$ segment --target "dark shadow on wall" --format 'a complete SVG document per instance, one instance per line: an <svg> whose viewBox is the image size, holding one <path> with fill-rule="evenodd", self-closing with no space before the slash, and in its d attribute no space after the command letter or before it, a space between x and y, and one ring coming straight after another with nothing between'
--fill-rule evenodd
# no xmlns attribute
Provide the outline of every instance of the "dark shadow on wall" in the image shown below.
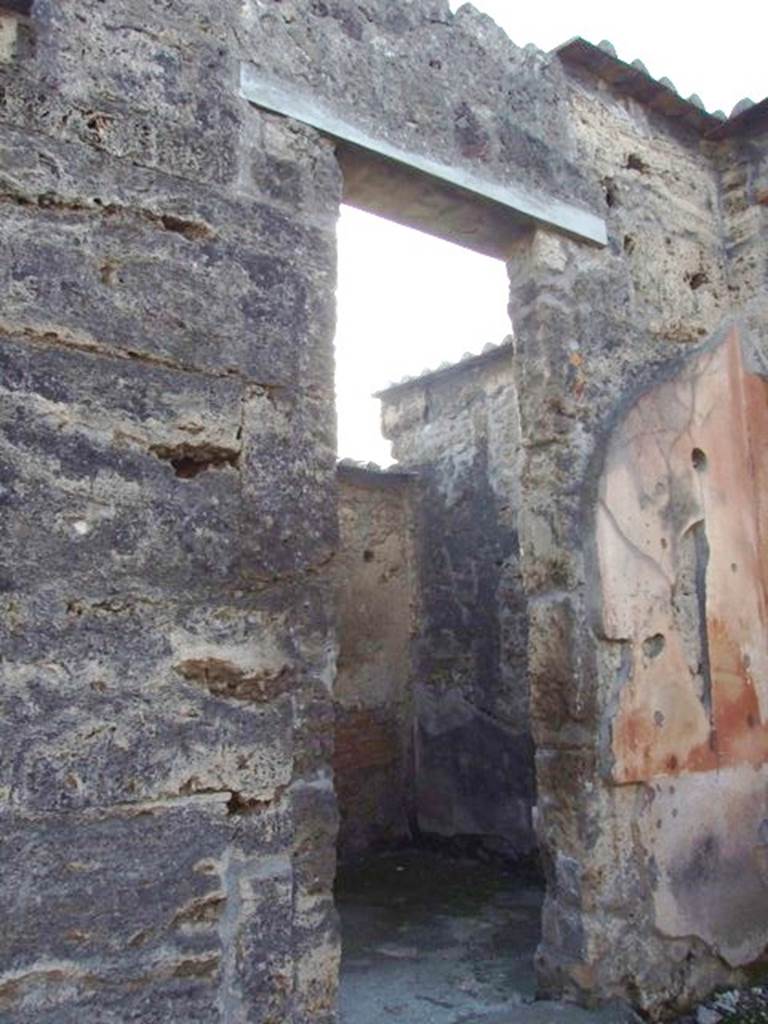
<svg viewBox="0 0 768 1024"><path fill-rule="evenodd" d="M343 861L369 850L412 844L492 858L511 865L536 862L534 753L529 724L527 657L528 612L519 569L516 462L517 436L511 345L506 345L382 393L385 424L401 462L391 472L344 464L339 467L341 542L338 570L340 646L336 700L336 784L341 816L339 851Z"/></svg>
<svg viewBox="0 0 768 1024"><path fill-rule="evenodd" d="M470 462L445 485L445 459L423 467L417 513L423 614L416 645L415 702L416 823L419 834L453 839L511 860L529 857L536 848L531 819L535 793L533 746L528 728L527 659L527 607L518 570L519 548L517 530L500 520L497 493L491 487L487 437L480 437Z"/></svg>

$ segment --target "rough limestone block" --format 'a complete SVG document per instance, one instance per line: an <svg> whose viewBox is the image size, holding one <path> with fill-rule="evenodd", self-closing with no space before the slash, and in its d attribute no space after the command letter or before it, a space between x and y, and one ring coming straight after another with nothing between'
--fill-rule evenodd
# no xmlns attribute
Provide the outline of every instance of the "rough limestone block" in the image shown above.
<svg viewBox="0 0 768 1024"><path fill-rule="evenodd" d="M48 347L0 343L3 367L2 448L6 588L29 589L58 580L66 582L72 596L104 594L121 586L189 588L229 579L237 560L238 516L241 490L238 470L241 393L237 384L223 380L198 380L155 367L139 368L137 364ZM22 512L34 508L34 516Z"/></svg>
<svg viewBox="0 0 768 1024"><path fill-rule="evenodd" d="M243 481L243 506L241 514L244 554L241 573L246 580L267 580L281 574L301 571L327 560L337 541L337 519L335 505L335 429L328 404L308 399L300 401L283 392L267 393L259 391L250 393L244 405L242 469Z"/></svg>
<svg viewBox="0 0 768 1024"><path fill-rule="evenodd" d="M3 597L5 670L3 742L6 753L0 774L3 804L41 809L90 808L218 790L243 802L268 801L291 782L294 766L292 697L305 685L306 664L289 639L307 620L291 612L295 594L266 598L260 604L252 598L216 603L195 600L185 607L127 594L91 602L51 588L33 598Z"/></svg>
<svg viewBox="0 0 768 1024"><path fill-rule="evenodd" d="M296 959L295 1013L298 1024L332 1024L336 1019L336 979L340 961L340 946L337 914L333 903L332 892L336 869L335 840L339 828L335 794L330 779L326 777L294 786L291 793L295 825L294 884L294 951Z"/></svg>
<svg viewBox="0 0 768 1024"><path fill-rule="evenodd" d="M1 842L5 870L1 895L4 919L24 923L22 928L6 929L1 940L3 972L0 976L0 1013L20 1024L91 1019L117 1024L129 1015L152 1024L178 1019L213 1022L232 1020L232 1007L248 1006L249 1019L261 1022L285 1012L291 989L290 962L291 867L285 844L291 840L288 806L252 816L230 815L222 798L203 797L169 804L148 804L129 812L95 814L89 817L46 815L38 821L4 819ZM46 900L32 898L33 890L45 890Z"/></svg>
<svg viewBox="0 0 768 1024"><path fill-rule="evenodd" d="M308 9L293 0L278 6L253 6L247 19L251 49L246 59L279 80L306 84L341 115L407 149L459 166L479 166L506 181L513 167L515 182L592 200L594 189L563 156L569 145L564 127L566 111L560 65L517 48L491 20L466 7L453 17L444 4L415 6L378 0L361 11L354 3L318 4ZM483 87L468 69L484 66Z"/></svg>
<svg viewBox="0 0 768 1024"><path fill-rule="evenodd" d="M585 655L580 639L578 619L569 601L561 597L549 600L541 599L530 605L530 631L531 715L533 732L538 744L548 747L572 747L588 743L591 733L591 724L596 713L594 691L591 685L581 684L577 676L577 669Z"/></svg>
<svg viewBox="0 0 768 1024"><path fill-rule="evenodd" d="M330 332L333 305L325 296L326 279L300 267L292 257L236 241L219 240L205 222L167 215L149 215L129 209L117 212L54 205L40 209L17 205L6 209L0 234L4 245L13 245L15 258L2 272L5 300L1 321L12 330L24 326L37 333L58 335L66 342L85 347L139 354L186 368L239 373L265 385L302 383L298 374L300 353L310 339L324 338ZM280 217L264 210L261 219L265 237L279 227Z"/></svg>
<svg viewBox="0 0 768 1024"><path fill-rule="evenodd" d="M150 166L163 166L192 180L231 183L238 177L237 138L239 103L229 85L234 79L234 57L220 39L199 31L193 18L186 33L163 26L155 9L154 30L146 24L152 6L138 2L122 6L116 15L114 5L85 6L80 4L38 6L33 20L36 36L35 54L9 79L4 104L7 119L22 127L40 127L49 134L80 141ZM226 33L227 23L223 16L218 27Z"/></svg>
<svg viewBox="0 0 768 1024"><path fill-rule="evenodd" d="M104 153L37 135L31 148L28 134L8 130L0 143L0 191L18 257L0 270L6 293L2 322L60 335L74 344L138 354L191 369L238 374L260 384L331 389L331 347L334 315L335 247L332 222L315 223L273 203L233 196L115 159ZM308 145L294 147L291 156L298 173L306 175L300 159ZM331 199L339 188L329 185ZM214 312L218 301L225 313Z"/></svg>
<svg viewBox="0 0 768 1024"><path fill-rule="evenodd" d="M0 1015L20 1022L123 1021L275 1022L332 1016L339 951L330 899L335 821L332 792L302 814L312 848L296 849L290 791L302 771L322 780L330 762L330 694L334 652L326 579L305 580L301 571L328 558L334 543L331 388L335 263L333 229L340 184L333 151L317 139L270 123L236 96L242 5L170 4L41 3L33 11L34 48L0 70L2 289L6 300L0 324L3 535L2 591L4 752L0 789L3 859L27 874L6 873L0 886L4 917L20 922L0 955ZM266 509L307 536L297 565L276 564L261 516ZM254 439L243 421L248 404L276 397L283 417L259 437L259 469L245 463ZM262 155L270 172L294 183L303 212L259 175ZM306 489L319 481L314 514L301 508Z"/></svg>

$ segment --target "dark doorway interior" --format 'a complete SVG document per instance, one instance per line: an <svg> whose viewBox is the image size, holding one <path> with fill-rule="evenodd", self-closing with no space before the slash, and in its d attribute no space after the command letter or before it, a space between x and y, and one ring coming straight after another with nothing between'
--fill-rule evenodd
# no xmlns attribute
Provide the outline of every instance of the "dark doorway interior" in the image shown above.
<svg viewBox="0 0 768 1024"><path fill-rule="evenodd" d="M510 1011L534 1005L534 957L539 938L543 895L532 822L535 793L532 744L527 721L526 607L519 582L515 464L517 445L516 397L502 262L499 289L487 295L446 364L380 392L384 424L398 464L388 469L346 460L339 466L340 549L336 562L340 648L335 693L335 781L341 819L336 899L342 926L341 1024L461 1024L508 1020ZM369 258L361 251L352 262L376 283L375 293L363 303L362 284L339 288L340 323L349 294L367 312L344 346L337 343L339 408L344 413L344 387L363 382L374 352L399 346L410 358L422 343L443 338L434 328L434 312L452 296L470 311L479 292L468 278L427 297L420 315L405 286L393 286L386 271L371 276ZM396 307L405 317L372 346L384 308ZM489 306L501 313L495 337L479 335ZM394 251L390 261L397 266L414 243L406 242L401 257ZM345 368L346 352L361 358Z"/></svg>

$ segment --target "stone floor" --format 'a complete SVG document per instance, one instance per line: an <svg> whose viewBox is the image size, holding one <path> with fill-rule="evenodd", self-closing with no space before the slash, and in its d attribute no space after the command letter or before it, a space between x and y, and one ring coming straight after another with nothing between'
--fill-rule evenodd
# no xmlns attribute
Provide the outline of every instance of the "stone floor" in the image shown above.
<svg viewBox="0 0 768 1024"><path fill-rule="evenodd" d="M542 888L474 861L451 859L418 850L372 857L340 870L337 882L337 905L341 914L343 945L340 1000L341 1024L586 1024L597 1021L607 1024L623 1019L618 1012L591 1013L565 1004L534 1002L533 954L538 941Z"/></svg>

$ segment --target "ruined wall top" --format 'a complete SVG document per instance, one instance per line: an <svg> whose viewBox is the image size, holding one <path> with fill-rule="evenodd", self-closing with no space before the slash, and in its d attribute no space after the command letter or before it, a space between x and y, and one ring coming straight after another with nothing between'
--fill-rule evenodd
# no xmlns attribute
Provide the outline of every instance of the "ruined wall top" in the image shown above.
<svg viewBox="0 0 768 1024"><path fill-rule="evenodd" d="M250 60L256 69L280 81L301 84L337 111L384 140L448 163L484 168L499 181L523 174L529 187L588 203L596 199L595 191L573 163L567 128L567 91L560 62L532 47L520 49L491 18L466 5L453 14L444 0L373 2L363 6L344 2L302 4L291 1L250 7L247 19L266 44Z"/></svg>

